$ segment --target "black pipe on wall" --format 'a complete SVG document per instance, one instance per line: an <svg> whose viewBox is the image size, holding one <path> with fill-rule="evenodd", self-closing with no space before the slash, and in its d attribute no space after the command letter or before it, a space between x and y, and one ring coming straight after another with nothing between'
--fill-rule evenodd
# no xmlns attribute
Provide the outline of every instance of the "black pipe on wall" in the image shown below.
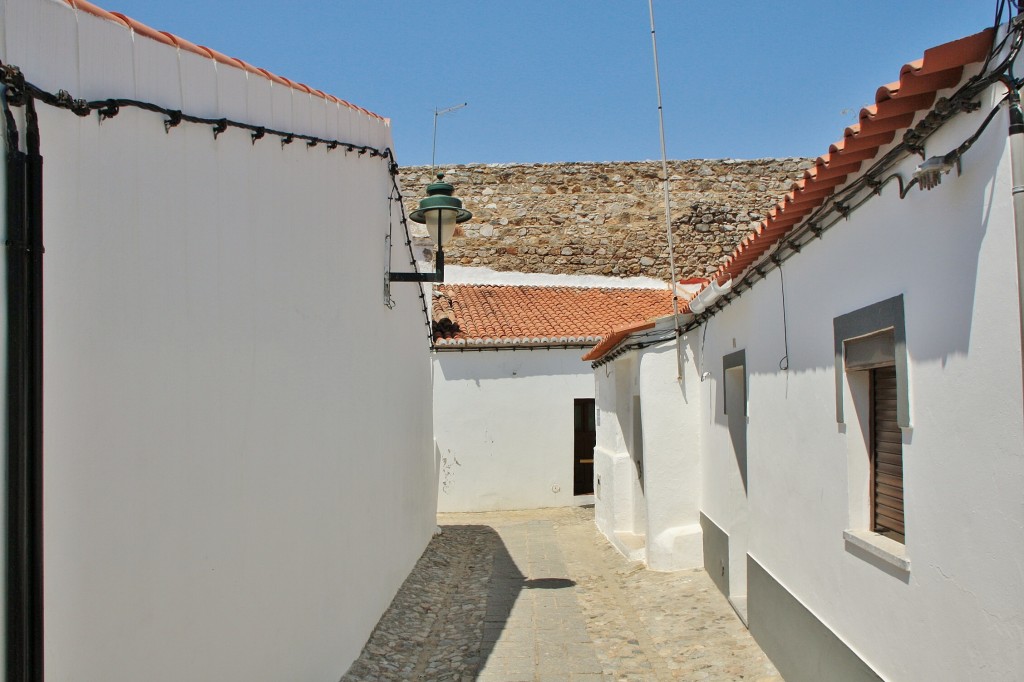
<svg viewBox="0 0 1024 682"><path fill-rule="evenodd" d="M6 654L6 681L11 682L41 682L43 678L42 446L42 338L43 310L42 287L43 224L42 209L42 164L38 124L33 100L18 101L19 92L4 91L4 111L7 130L6 190L7 308L7 425ZM26 152L20 151L17 126L7 103L25 104Z"/></svg>

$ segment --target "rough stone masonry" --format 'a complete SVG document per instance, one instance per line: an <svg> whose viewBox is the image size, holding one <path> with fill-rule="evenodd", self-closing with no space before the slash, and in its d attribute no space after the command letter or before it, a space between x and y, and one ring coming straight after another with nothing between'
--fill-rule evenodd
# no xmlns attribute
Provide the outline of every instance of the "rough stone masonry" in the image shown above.
<svg viewBox="0 0 1024 682"><path fill-rule="evenodd" d="M665 280L670 279L660 161L591 163L461 165L439 168L456 187L456 194L475 215L445 250L446 264L530 273L585 274L625 277L642 275ZM715 270L736 245L758 222L813 162L805 159L785 159L671 161L669 167L677 277L703 276ZM406 167L401 170L401 183L410 211L432 178L430 167Z"/></svg>

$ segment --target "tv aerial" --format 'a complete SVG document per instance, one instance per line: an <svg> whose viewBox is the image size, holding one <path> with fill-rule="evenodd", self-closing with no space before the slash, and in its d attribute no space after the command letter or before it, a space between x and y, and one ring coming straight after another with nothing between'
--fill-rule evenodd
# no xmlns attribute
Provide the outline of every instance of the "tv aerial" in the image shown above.
<svg viewBox="0 0 1024 682"><path fill-rule="evenodd" d="M435 167L437 132L437 124L440 117L454 112L467 106L469 102L463 102L440 110L436 108L434 109L433 130L433 139L432 150L431 169Z"/></svg>

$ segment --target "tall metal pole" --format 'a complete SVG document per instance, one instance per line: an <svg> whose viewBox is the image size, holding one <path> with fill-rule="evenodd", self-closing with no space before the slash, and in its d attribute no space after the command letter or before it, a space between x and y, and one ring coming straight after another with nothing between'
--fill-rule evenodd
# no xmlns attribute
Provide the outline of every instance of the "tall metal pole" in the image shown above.
<svg viewBox="0 0 1024 682"><path fill-rule="evenodd" d="M433 127L433 139L432 150L431 169L433 170L435 166L437 129L437 122L439 117L451 113L468 105L468 101L463 103L448 107L442 110L435 108L434 112Z"/></svg>
<svg viewBox="0 0 1024 682"><path fill-rule="evenodd" d="M681 330L679 322L679 308L677 288L677 279L674 258L674 247L672 230L670 190L670 182L667 161L663 110L653 4L653 0L649 0L649 9L651 33L658 107L665 210L665 218L669 257L672 297L673 316L676 335L677 381L681 381L683 374L681 351Z"/></svg>

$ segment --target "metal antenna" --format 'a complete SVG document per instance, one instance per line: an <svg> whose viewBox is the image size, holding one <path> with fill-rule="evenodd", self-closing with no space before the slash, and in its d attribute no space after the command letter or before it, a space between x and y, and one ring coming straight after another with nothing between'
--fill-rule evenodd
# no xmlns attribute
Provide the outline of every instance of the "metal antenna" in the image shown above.
<svg viewBox="0 0 1024 682"><path fill-rule="evenodd" d="M438 117L451 113L467 106L469 102L465 102L460 104L454 105L441 110L435 108L434 112L433 127L433 137L432 154L431 169L433 170L435 166L436 149L437 127Z"/></svg>
<svg viewBox="0 0 1024 682"><path fill-rule="evenodd" d="M682 381L681 336L681 331L679 323L679 309L672 229L671 213L670 184L667 162L664 121L661 90L653 4L653 0L649 0L649 9L652 44L654 59L654 72L656 82L661 145L662 165L664 180L665 219L668 245L672 296L672 302L676 339L677 380Z"/></svg>

